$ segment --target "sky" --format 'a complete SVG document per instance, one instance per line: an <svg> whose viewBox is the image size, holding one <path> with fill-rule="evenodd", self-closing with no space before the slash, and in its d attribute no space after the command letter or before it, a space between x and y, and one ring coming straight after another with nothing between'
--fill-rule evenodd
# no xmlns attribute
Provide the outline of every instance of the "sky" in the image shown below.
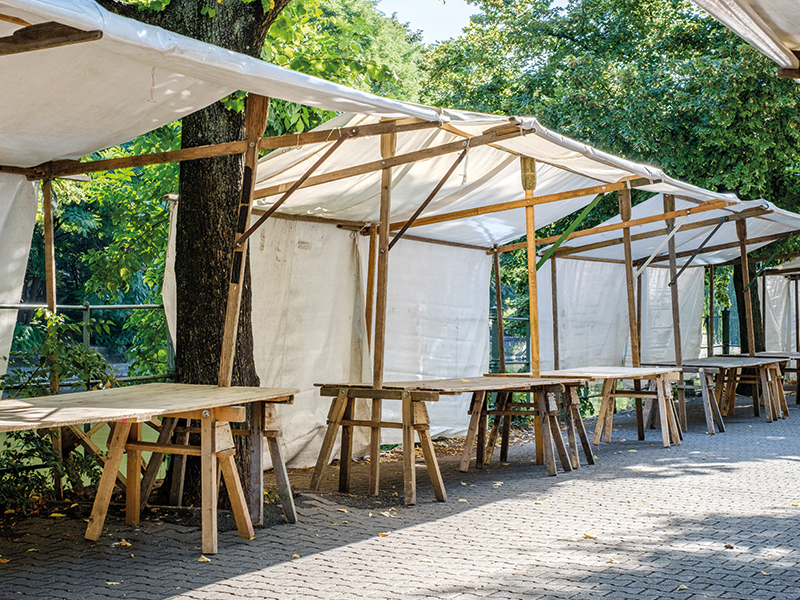
<svg viewBox="0 0 800 600"><path fill-rule="evenodd" d="M412 30L421 30L423 34L423 41L428 44L458 36L463 28L468 24L470 15L480 12L477 7L470 5L464 0L410 0L379 0L378 8L388 16L396 13L399 21L404 23L408 22Z"/></svg>

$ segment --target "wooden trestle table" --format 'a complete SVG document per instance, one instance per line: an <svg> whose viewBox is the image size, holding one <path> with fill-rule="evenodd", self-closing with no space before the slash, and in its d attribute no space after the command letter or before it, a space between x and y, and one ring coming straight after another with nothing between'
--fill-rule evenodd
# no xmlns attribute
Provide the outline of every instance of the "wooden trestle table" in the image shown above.
<svg viewBox="0 0 800 600"><path fill-rule="evenodd" d="M263 511L263 471L262 464L263 438L267 437L285 509L289 521L295 516L285 465L281 456L272 403L291 403L297 390L160 383L140 385L21 400L0 400L0 432L48 428L72 428L79 437L86 437L80 425L109 421L113 430L85 538L95 541L100 537L119 472L123 455L127 451L126 522L131 525L138 525L141 509L141 486L133 483L133 475L142 471L142 452L154 452L152 459L166 453L201 456L202 516L202 553L209 554L217 553L218 466L224 476L240 536L250 539L254 535L252 519L234 460L234 442L230 423L244 421L246 410L241 404L251 404L251 436L254 480L251 484L251 499L257 499L257 507ZM169 444L169 435L155 443L141 442L142 424L156 417L179 418L200 420L201 446Z"/></svg>
<svg viewBox="0 0 800 600"><path fill-rule="evenodd" d="M317 383L322 397L333 397L328 417L328 425L312 478L311 490L319 489L323 473L329 462L338 431L342 430L339 491L349 492L353 426L371 428L372 448L378 447L375 441L380 439L380 429L385 428L402 429L404 498L406 506L416 504L416 479L414 445L414 433L418 436L436 500L446 501L446 492L437 461L430 433L430 421L425 402L438 401L440 395L456 395L464 393L473 393L470 425L465 443L465 453L470 453L484 411L486 395L493 392L519 392L538 393L551 386L584 385L585 381L545 378L481 376L477 377L399 382L385 382L380 389L368 384ZM402 422L386 422L381 419L380 410L372 410L372 420L354 420L354 404L356 399L369 399L379 408L382 400L402 400ZM379 487L379 456L374 456L371 461L369 488L371 494L377 494ZM553 457L553 449L551 445L545 449L546 455ZM556 468L554 458L548 462L548 470ZM569 461L562 453L562 463Z"/></svg>
<svg viewBox="0 0 800 600"><path fill-rule="evenodd" d="M602 398L593 440L593 444L600 444L605 430L605 441L610 443L615 402L617 397L632 398L636 399L638 439L644 440L644 431L656 406L660 419L663 446L669 448L671 444L680 445L682 434L673 403L670 382L679 380L681 371L674 368L640 367L617 367L591 366L542 372L543 377L578 377L594 381L602 381ZM617 390L617 385L620 380L647 381L653 382L655 390ZM642 409L642 398L649 401L645 410Z"/></svg>
<svg viewBox="0 0 800 600"><path fill-rule="evenodd" d="M795 398L796 404L800 404L800 352L784 351L765 351L756 353L756 357L761 358L772 358L781 361L782 373L790 372L794 372L796 377L795 392ZM788 367L788 361L794 361L794 367Z"/></svg>

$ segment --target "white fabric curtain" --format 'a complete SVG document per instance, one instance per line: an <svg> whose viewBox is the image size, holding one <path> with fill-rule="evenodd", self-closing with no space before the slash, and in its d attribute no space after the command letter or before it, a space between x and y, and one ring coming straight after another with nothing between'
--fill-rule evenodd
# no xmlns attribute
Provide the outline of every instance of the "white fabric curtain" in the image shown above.
<svg viewBox="0 0 800 600"><path fill-rule="evenodd" d="M0 174L0 255L3 259L0 263L0 303L15 304L20 302L21 295L38 205L38 184L27 180L23 175ZM11 348L17 315L17 311L2 309L0 313L0 374L5 374L7 366L6 358Z"/></svg>
<svg viewBox="0 0 800 600"><path fill-rule="evenodd" d="M795 321L794 310L795 306L794 289L794 284L783 276L766 276L766 296L763 300L766 313L765 324L765 343L767 351L795 351Z"/></svg>

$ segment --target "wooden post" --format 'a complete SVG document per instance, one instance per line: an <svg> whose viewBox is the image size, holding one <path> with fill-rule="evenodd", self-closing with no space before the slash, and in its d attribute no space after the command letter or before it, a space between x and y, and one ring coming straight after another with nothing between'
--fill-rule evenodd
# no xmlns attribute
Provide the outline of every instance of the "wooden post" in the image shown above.
<svg viewBox="0 0 800 600"><path fill-rule="evenodd" d="M800 352L800 296L798 287L798 278L794 278L795 304L795 352ZM800 381L800 371L798 374L798 381Z"/></svg>
<svg viewBox="0 0 800 600"><path fill-rule="evenodd" d="M634 286L634 277L632 259L631 236L630 229L626 227L623 231L623 239L625 263L627 296L628 306L629 328L632 365L638 368L640 365L640 353L636 313L636 304ZM631 220L631 193L629 188L624 188L618 192L619 200L619 210L622 221L627 221Z"/></svg>
<svg viewBox="0 0 800 600"><path fill-rule="evenodd" d="M248 502L251 521L253 525L263 525L264 515L264 470L263 461L264 443L265 403L261 401L251 402L250 429L250 446L251 452L250 485ZM274 465L274 471L278 472L279 466Z"/></svg>
<svg viewBox="0 0 800 600"><path fill-rule="evenodd" d="M531 373L533 377L539 377L540 367L537 284L536 269L536 244L535 217L533 204L527 204L526 209L526 234L528 278L529 304L530 346L529 350ZM536 164L533 158L522 156L520 158L522 186L524 190L526 200L532 200L536 183Z"/></svg>
<svg viewBox="0 0 800 600"><path fill-rule="evenodd" d="M258 157L259 142L266 128L270 102L270 98L248 93L245 117L245 125L248 143L245 155L244 170L236 231L237 238L247 231L250 218ZM218 380L219 387L229 387L231 383L236 345L244 270L248 247L246 239L241 246L234 248L229 284Z"/></svg>
<svg viewBox="0 0 800 600"><path fill-rule="evenodd" d="M497 327L498 342L499 368L500 373L506 373L504 339L503 309L500 271L499 254L496 246L493 254L494 266L495 294L496 309Z"/></svg>
<svg viewBox="0 0 800 600"><path fill-rule="evenodd" d="M52 313L57 313L56 288L56 274L54 244L54 225L52 199L52 179L44 179L42 186L44 224L45 254L46 296L47 309Z"/></svg>
<svg viewBox="0 0 800 600"><path fill-rule="evenodd" d="M680 311L678 291L678 282L675 278L677 273L675 235L668 242L670 279L672 283L670 286L673 324L673 340L676 366L682 369L682 345L680 321ZM687 431L688 423L686 410L685 391L681 384L678 389L678 399L680 424L683 431ZM675 211L675 203L674 196L664 193L663 198L664 213ZM674 229L674 219L666 219L668 236ZM681 378L681 383L686 383Z"/></svg>
<svg viewBox="0 0 800 600"><path fill-rule="evenodd" d="M373 388L382 389L384 364L388 277L389 235L391 208L391 198L392 168L382 168L380 218L378 237L377 295L376 304L375 329L375 337L373 361ZM383 160L395 156L397 137L395 133L381 135L380 147Z"/></svg>
<svg viewBox="0 0 800 600"><path fill-rule="evenodd" d="M218 493L218 458L214 448L215 444L216 423L214 409L203 411L203 416L201 420L201 511L202 533L202 554L217 554L217 536L218 526L217 515Z"/></svg>
<svg viewBox="0 0 800 600"><path fill-rule="evenodd" d="M761 321L763 336L764 334L765 345L766 347L766 317L767 313L766 292L766 276L762 274L761 277Z"/></svg>
<svg viewBox="0 0 800 600"><path fill-rule="evenodd" d="M560 370L560 347L559 332L558 309L557 274L556 257L552 255L550 259L551 269L551 281L552 303L553 352L554 364L554 370Z"/></svg>
<svg viewBox="0 0 800 600"><path fill-rule="evenodd" d="M715 308L714 303L714 289L715 283L714 279L715 273L715 268L712 264L709 268L709 293L708 310L709 314L708 339L707 344L708 348L707 353L710 358L714 355L714 328L715 330L714 317Z"/></svg>
<svg viewBox="0 0 800 600"><path fill-rule="evenodd" d="M368 346L372 348L372 339L375 293L375 264L377 249L377 226L371 225L369 229L369 243L366 298L365 311L366 329Z"/></svg>
<svg viewBox="0 0 800 600"><path fill-rule="evenodd" d="M747 256L747 228L745 219L738 219L736 222L736 229L740 247L742 272L744 291L744 296L746 320L746 331L748 343L749 357L755 357L755 338L751 299L749 283L750 283L749 266Z"/></svg>

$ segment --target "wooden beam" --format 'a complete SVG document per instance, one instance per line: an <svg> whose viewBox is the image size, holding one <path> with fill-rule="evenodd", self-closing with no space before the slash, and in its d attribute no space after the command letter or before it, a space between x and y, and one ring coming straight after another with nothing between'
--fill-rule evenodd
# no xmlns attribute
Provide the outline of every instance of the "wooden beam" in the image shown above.
<svg viewBox="0 0 800 600"><path fill-rule="evenodd" d="M676 247L675 236L671 236L668 242L669 265L671 282L669 286L671 295L671 304L673 328L673 343L676 366L681 369L683 365L682 356L682 346L679 297L678 293ZM685 392L683 388L679 386L678 391L679 418L683 432L688 430L688 425L686 409ZM665 214L675 210L675 197L669 194L663 194L663 208ZM666 219L668 235L675 229L675 219Z"/></svg>
<svg viewBox="0 0 800 600"><path fill-rule="evenodd" d="M549 260L551 267L551 285L552 307L552 320L553 340L554 370L560 370L560 348L559 331L558 304L557 271L556 258L551 256Z"/></svg>
<svg viewBox="0 0 800 600"><path fill-rule="evenodd" d="M632 364L635 368L640 366L640 353L636 312L636 303L634 285L634 277L632 259L631 237L630 228L623 228L624 243L625 267L630 343ZM630 188L624 188L618 192L619 213L623 222L631 220L631 193Z"/></svg>
<svg viewBox="0 0 800 600"><path fill-rule="evenodd" d="M445 240L440 240L424 237L406 234L402 237L408 241L413 241L445 246L461 248L485 252L488 254L491 253L491 249L483 246L476 245L457 242L453 242ZM394 233L390 232L390 236L394 236Z"/></svg>
<svg viewBox="0 0 800 600"><path fill-rule="evenodd" d="M374 312L375 288L376 261L377 251L377 228L374 224L369 227L369 242L368 261L366 290L367 294L365 308L365 314L367 338L368 347L372 347L373 318Z"/></svg>
<svg viewBox="0 0 800 600"><path fill-rule="evenodd" d="M466 156L469 148L465 148L459 155L445 174L436 185L428 196L418 208L411 217L397 232L393 237L389 245L389 251L394 246L408 229L412 226L419 216L432 201L456 169Z"/></svg>
<svg viewBox="0 0 800 600"><path fill-rule="evenodd" d="M797 236L800 232L796 231L791 231L763 236L746 240L747 244L760 244L787 238ZM710 253L736 248L740 246L740 241L735 241L714 246L706 247L701 254ZM688 250L676 253L676 259L685 258L693 254L696 250ZM723 263L716 263L716 266L721 266L734 264L740 261L740 257ZM658 262L668 260L668 255L662 255L654 258L652 262ZM744 221L736 221L737 224Z"/></svg>
<svg viewBox="0 0 800 600"><path fill-rule="evenodd" d="M529 302L530 345L529 352L532 377L539 377L540 369L540 358L539 335L538 312L536 238L534 203L525 204L526 226L527 258ZM532 199L536 182L535 175L535 160L529 157L521 156L520 160L522 184L525 192L526 200Z"/></svg>
<svg viewBox="0 0 800 600"><path fill-rule="evenodd" d="M392 167L388 165L396 151L397 135L392 133L382 135L380 141L381 155L387 165L381 170L381 196L378 250L377 291L375 329L375 338L373 360L373 387L379 389L383 387L383 377L385 350L385 338L388 284L389 232L389 220L391 212L391 199Z"/></svg>
<svg viewBox="0 0 800 600"><path fill-rule="evenodd" d="M244 153L247 149L249 140L202 146L171 151L84 162L70 160L56 161L52 162L52 172L54 177L120 169L230 155ZM354 128L327 130L261 138L258 143L258 150L265 150L292 147L335 140L349 132L352 137L352 130L357 128L359 137L365 137L393 128L399 132L403 132L438 127L437 122L417 122L413 119L359 126ZM37 172L42 176L46 171L47 164L30 170Z"/></svg>
<svg viewBox="0 0 800 600"><path fill-rule="evenodd" d="M496 313L497 325L498 347L499 369L501 374L506 372L504 341L503 306L499 255L496 251L493 256L495 292Z"/></svg>
<svg viewBox="0 0 800 600"><path fill-rule="evenodd" d="M527 197L523 199L486 206L452 212L434 216L417 219L413 226L420 226L506 211L515 209L544 204L585 196L601 194L626 188L627 181L611 183L535 197ZM656 182L645 179L635 179L630 182L638 186L649 185ZM407 221L392 223L392 229L398 229L406 225Z"/></svg>
<svg viewBox="0 0 800 600"><path fill-rule="evenodd" d="M57 309L56 284L56 273L54 243L54 225L52 195L52 182L49 178L42 182L43 221L45 248L46 301L48 310L52 313L56 313Z"/></svg>
<svg viewBox="0 0 800 600"><path fill-rule="evenodd" d="M270 98L248 93L245 117L245 127L248 140L244 160L244 170L236 228L237 238L244 233L250 220L258 157L258 142L266 128L270 102ZM218 381L219 387L229 387L231 384L237 338L244 270L247 257L248 246L246 239L240 246L234 248L230 275L222 344Z"/></svg>
<svg viewBox="0 0 800 600"><path fill-rule="evenodd" d="M477 136L468 141L458 141L398 155L386 160L380 160L338 170L311 177L303 183L302 188L310 187L382 170L411 163L417 162L460 151L467 147L475 147L515 138L523 134L515 127L508 131L493 132ZM260 189L255 192L255 198L262 198L281 194L295 182L287 182Z"/></svg>
<svg viewBox="0 0 800 600"><path fill-rule="evenodd" d="M747 225L745 220L740 220L736 222L737 237L739 238L740 253L743 282L750 282L749 267L747 256ZM750 288L748 285L744 291L744 298L746 318L746 331L748 343L748 352L750 357L755 357L755 340ZM765 389L764 394L768 394Z"/></svg>
<svg viewBox="0 0 800 600"><path fill-rule="evenodd" d="M4 14L0 14L0 21L6 22L26 27L32 24L20 18L9 15Z"/></svg>
<svg viewBox="0 0 800 600"><path fill-rule="evenodd" d="M779 68L777 74L779 78L783 78L800 79L800 68Z"/></svg>
<svg viewBox="0 0 800 600"><path fill-rule="evenodd" d="M13 32L12 35L0 38L0 56L9 55L58 47L91 41L100 40L103 36L103 32L99 30L84 31L56 22L45 22L40 24L29 25Z"/></svg>
<svg viewBox="0 0 800 600"><path fill-rule="evenodd" d="M571 239L604 233L611 231L622 230L638 226L661 221L667 218L674 218L723 208L729 205L728 201L720 200L716 200L707 202L699 206L675 211L668 215L655 215L632 220L625 222L591 228L574 232L566 238ZM504 252L516 250L526 246L524 244L511 244L499 247L499 251ZM544 245L556 242L561 236L551 236L546 238L540 238L537 242L538 245ZM561 251L566 251L566 248L562 248Z"/></svg>
<svg viewBox="0 0 800 600"><path fill-rule="evenodd" d="M800 352L800 291L798 288L798 279L794 279L795 303L795 352ZM800 389L800 381L798 384L798 389ZM798 373L798 377L800 380L800 373ZM796 400L800 401L800 398Z"/></svg>
<svg viewBox="0 0 800 600"><path fill-rule="evenodd" d="M714 357L714 323L715 301L714 297L715 277L715 267L711 264L709 267L709 297L708 301L709 319L707 350L708 357Z"/></svg>

